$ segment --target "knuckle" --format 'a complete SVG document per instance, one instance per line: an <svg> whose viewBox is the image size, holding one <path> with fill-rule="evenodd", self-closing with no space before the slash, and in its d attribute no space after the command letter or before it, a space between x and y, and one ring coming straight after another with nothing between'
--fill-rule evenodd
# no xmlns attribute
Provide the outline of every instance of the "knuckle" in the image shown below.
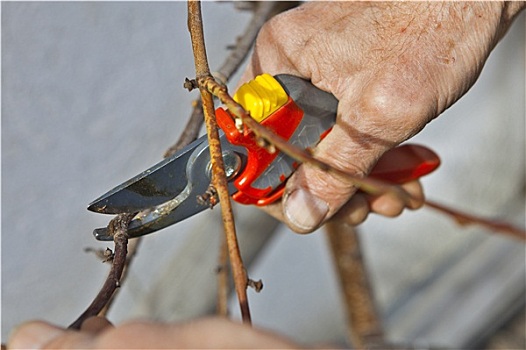
<svg viewBox="0 0 526 350"><path fill-rule="evenodd" d="M388 80L374 85L368 92L368 96L364 100L366 109L371 113L386 118L397 118L404 117L408 115L420 115L424 113L423 109L421 108L422 104L419 101L420 96L416 95L420 92L410 89L405 86L400 86L398 82Z"/></svg>
<svg viewBox="0 0 526 350"><path fill-rule="evenodd" d="M420 181L416 180L405 184L402 186L404 189L410 196L409 202L405 204L408 209L415 210L420 208L424 205L425 197L423 187Z"/></svg>
<svg viewBox="0 0 526 350"><path fill-rule="evenodd" d="M423 128L433 115L436 108L431 94L424 88L416 88L392 73L386 73L378 77L364 89L362 97L354 108L356 116L353 121L360 125L364 133L379 138L394 145L403 141L414 135Z"/></svg>

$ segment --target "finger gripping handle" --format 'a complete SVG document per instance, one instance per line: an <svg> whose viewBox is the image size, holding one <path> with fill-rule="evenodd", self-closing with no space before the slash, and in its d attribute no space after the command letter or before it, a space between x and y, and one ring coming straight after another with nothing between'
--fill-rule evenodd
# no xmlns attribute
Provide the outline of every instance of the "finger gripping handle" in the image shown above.
<svg viewBox="0 0 526 350"><path fill-rule="evenodd" d="M338 101L333 95L317 88L306 80L290 75L278 75L274 77L264 73L239 88L234 97L250 114L257 121L292 144L303 149L314 148L330 131L336 120ZM216 114L218 123L231 144L245 147L249 155L244 171L233 180L238 191L231 196L235 201L245 204L267 205L279 199L282 195L287 178L293 173L299 164L292 158L282 153L270 153L258 145L254 133L239 131L235 125L232 117L228 111L218 107ZM422 146L408 144L392 149L382 156L369 176L396 184L400 184L417 179L435 170L441 162L438 156L432 151Z"/></svg>

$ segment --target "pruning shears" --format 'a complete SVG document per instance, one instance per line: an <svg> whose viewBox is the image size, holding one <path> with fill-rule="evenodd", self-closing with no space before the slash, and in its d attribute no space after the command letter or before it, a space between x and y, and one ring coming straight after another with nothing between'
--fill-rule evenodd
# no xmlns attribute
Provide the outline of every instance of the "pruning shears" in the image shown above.
<svg viewBox="0 0 526 350"><path fill-rule="evenodd" d="M181 221L208 208L208 204L199 199L207 190L211 181L211 167L208 141L206 134L181 150L111 190L89 204L88 210L104 214L137 213L130 223L128 233L131 238L149 234ZM329 133L336 120L337 100L333 95L317 88L309 82L295 76L262 74L240 87L234 96L235 100L245 108L251 117L289 142L304 149L312 148ZM223 159L232 199L243 204L268 205L281 198L286 181L299 165L295 160L281 152L271 152L259 145L254 134L245 128L239 128L229 111L220 106L216 111L217 122L220 127L220 137ZM382 157L370 175L375 178L397 184L415 180L435 170L441 162L438 156L426 147L406 144L392 149ZM94 230L94 237L99 240L112 240L105 227ZM398 164L388 162L393 153L397 153Z"/></svg>

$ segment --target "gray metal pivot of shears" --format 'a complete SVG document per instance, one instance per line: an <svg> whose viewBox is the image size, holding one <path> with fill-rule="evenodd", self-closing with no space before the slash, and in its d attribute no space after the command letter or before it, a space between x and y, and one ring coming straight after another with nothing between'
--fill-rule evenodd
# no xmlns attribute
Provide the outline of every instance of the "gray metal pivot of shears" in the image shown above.
<svg viewBox="0 0 526 350"><path fill-rule="evenodd" d="M208 190L211 179L209 146L205 135L171 156L167 158L108 192L92 202L87 209L95 212L107 214L137 213L130 223L128 233L131 238L145 235L172 225L210 207L197 198ZM312 148L329 133L335 122L338 102L334 96L315 87L309 82L295 76L262 74L239 88L233 98L250 113L252 118L295 145L304 148ZM220 129L220 138L224 163L229 183L229 192L234 200L243 204L267 205L281 198L286 180L299 165L295 160L280 152L271 153L257 144L254 134L246 130L239 131L233 118L227 110L220 107L215 112ZM441 162L434 152L422 146L414 145L402 145L388 152L382 157L370 175L378 179L399 184L415 179L432 172ZM106 227L94 230L95 239L106 241L114 239L108 234ZM388 160L396 152L398 161L395 165Z"/></svg>

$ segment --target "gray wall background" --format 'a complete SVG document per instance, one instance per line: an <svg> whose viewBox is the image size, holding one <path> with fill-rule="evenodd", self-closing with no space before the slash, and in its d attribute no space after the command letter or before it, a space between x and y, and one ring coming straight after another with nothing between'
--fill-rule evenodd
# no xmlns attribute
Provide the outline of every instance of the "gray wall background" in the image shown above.
<svg viewBox="0 0 526 350"><path fill-rule="evenodd" d="M103 248L107 245L93 240L91 230L106 225L110 218L86 211L87 204L104 192L158 161L166 148L177 139L191 110L190 101L197 96L182 89L182 82L194 72L189 36L186 27L186 5L182 2L143 3L139 2L2 2L2 343L16 324L39 317L61 325L68 325L92 300L107 273L107 267L82 250L85 246ZM392 338L455 345L460 337L451 331L480 317L499 300L508 306L524 294L524 245L499 237L492 237L477 228L459 230L451 221L424 209L392 220L372 216L362 228L365 247L377 292ZM524 226L524 49L524 14L492 55L477 84L465 97L415 138L436 150L443 158L441 170L423 180L429 197L459 208L490 216L503 216ZM250 293L254 324L277 330L304 342L323 341L341 342L344 335L343 316L329 257L322 232L298 237L282 227L252 266L250 275L264 280L266 286L261 294ZM214 217L216 210L172 227L145 239L130 276L110 317L117 322L149 312L143 300L167 263L204 217ZM205 3L203 7L210 67L218 67L227 53L225 49L243 29L250 15L235 11L230 3ZM467 267L453 275L445 273L476 251L471 265L497 257L514 256L507 265L490 264L476 276ZM434 315L427 328L421 322ZM214 265L204 270L213 277ZM446 299L449 307L434 305ZM481 282L491 287L479 292Z"/></svg>

